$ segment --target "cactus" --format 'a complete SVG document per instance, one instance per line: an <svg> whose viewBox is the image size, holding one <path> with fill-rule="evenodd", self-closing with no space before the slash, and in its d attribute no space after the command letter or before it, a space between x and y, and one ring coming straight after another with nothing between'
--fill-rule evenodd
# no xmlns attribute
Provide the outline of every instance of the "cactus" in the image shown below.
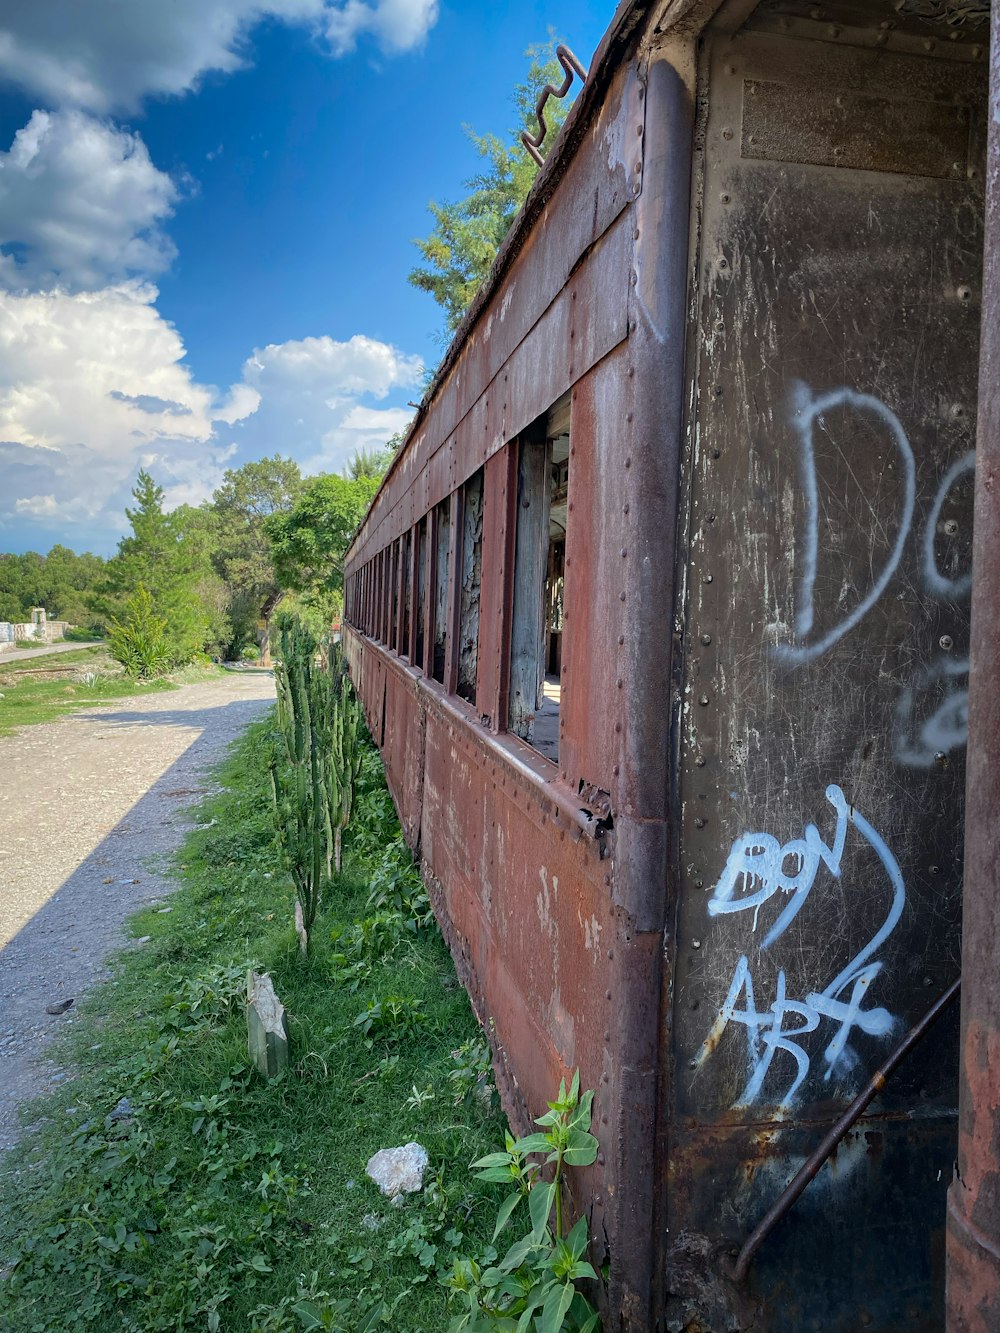
<svg viewBox="0 0 1000 1333"><path fill-rule="evenodd" d="M272 761L271 774L276 833L297 894L296 925L303 954L307 952L323 889L335 873L340 874L342 833L350 819L361 762L361 710L350 685L338 647L330 650L328 667L316 666L317 642L300 623L288 617L277 625L282 661L276 666L278 723L283 742Z"/></svg>
<svg viewBox="0 0 1000 1333"><path fill-rule="evenodd" d="M309 937L319 906L323 887L332 875L334 847L333 819L339 811L339 789L331 761L332 703L329 674L315 667L316 640L297 622L287 617L278 626L282 660L276 667L278 724L282 740L272 761L271 773L276 833L297 894L296 924L303 953L308 953Z"/></svg>

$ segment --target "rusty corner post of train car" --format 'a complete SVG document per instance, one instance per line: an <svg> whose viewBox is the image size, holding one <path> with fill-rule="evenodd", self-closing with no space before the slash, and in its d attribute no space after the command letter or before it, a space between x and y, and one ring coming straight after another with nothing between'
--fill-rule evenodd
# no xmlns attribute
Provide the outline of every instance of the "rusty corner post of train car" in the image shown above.
<svg viewBox="0 0 1000 1333"><path fill-rule="evenodd" d="M1000 865L998 861L998 811L1000 807L1000 620L997 616L997 590L1000 586L1000 5L993 4L984 269L975 506L963 928L963 981L958 1158L948 1197L946 1309L948 1333L995 1333L1000 1327L1000 979Z"/></svg>

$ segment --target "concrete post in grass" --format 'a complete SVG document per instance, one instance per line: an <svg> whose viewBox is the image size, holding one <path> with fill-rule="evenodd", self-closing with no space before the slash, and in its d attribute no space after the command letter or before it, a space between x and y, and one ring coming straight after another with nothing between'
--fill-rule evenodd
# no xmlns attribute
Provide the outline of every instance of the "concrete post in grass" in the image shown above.
<svg viewBox="0 0 1000 1333"><path fill-rule="evenodd" d="M272 1078L287 1068L289 1059L288 1033L284 1007L277 998L270 977L266 974L258 974L251 970L247 977L247 1017L249 1054L260 1073L266 1078Z"/></svg>

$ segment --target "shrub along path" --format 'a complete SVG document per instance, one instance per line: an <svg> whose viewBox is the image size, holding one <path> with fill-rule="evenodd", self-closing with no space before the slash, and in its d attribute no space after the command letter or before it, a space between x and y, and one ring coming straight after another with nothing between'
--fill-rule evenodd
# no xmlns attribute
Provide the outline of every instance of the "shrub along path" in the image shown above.
<svg viewBox="0 0 1000 1333"><path fill-rule="evenodd" d="M36 1063L52 1031L74 1022L73 1010L64 1016L47 1015L47 1007L78 997L103 974L108 953L123 942L122 925L129 914L174 887L146 863L149 857L175 849L189 825L184 812L206 789L206 775L228 746L273 699L274 683L270 677L221 675L209 681L97 707L0 739L0 1058L4 1073L0 1086L0 1153L15 1138L18 1105L48 1088L61 1076L51 1064Z"/></svg>

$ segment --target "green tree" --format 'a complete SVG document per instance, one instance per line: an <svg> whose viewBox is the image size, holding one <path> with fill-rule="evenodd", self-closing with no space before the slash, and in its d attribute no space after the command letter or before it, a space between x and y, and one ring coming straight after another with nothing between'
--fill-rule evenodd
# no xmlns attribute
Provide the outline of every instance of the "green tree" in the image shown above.
<svg viewBox="0 0 1000 1333"><path fill-rule="evenodd" d="M164 491L145 470L140 470L133 493L136 507L125 509L133 532L121 539L116 554L109 562L94 605L109 617L120 617L129 598L142 587L150 596L157 615L165 621L169 662L173 665L188 661L213 643L213 611L204 594L212 573L204 527L191 519L198 512L187 507L169 514L163 511Z"/></svg>
<svg viewBox="0 0 1000 1333"><path fill-rule="evenodd" d="M464 182L469 194L453 204L428 204L435 223L429 236L414 241L427 265L413 269L407 279L412 285L431 294L445 312L448 332L456 329L486 275L537 174L537 166L520 141L521 129L536 130L535 107L544 85L560 86L564 71L554 55L556 40L551 38L547 43L529 47L525 54L530 61L526 80L515 88L514 100L519 127L510 133L507 143L495 134L478 135L467 125L462 127L485 164L483 171ZM546 107L547 135L541 151L544 158L566 116L571 98L551 99Z"/></svg>
<svg viewBox="0 0 1000 1333"><path fill-rule="evenodd" d="M336 475L324 475L306 482L301 497L289 512L273 514L265 519L265 528L272 547L275 571L282 587L302 595L306 604L318 607L327 615L337 614L342 605L344 556L351 539L364 516L379 485L377 478L361 476L355 480Z"/></svg>
<svg viewBox="0 0 1000 1333"><path fill-rule="evenodd" d="M235 655L244 644L256 642L258 621L268 622L283 592L275 568L271 545L266 532L266 521L273 515L289 512L302 493L303 481L298 465L292 460L276 454L226 472L221 485L214 493L211 511L215 518L213 564L228 590L228 613L231 626L231 651Z"/></svg>
<svg viewBox="0 0 1000 1333"><path fill-rule="evenodd" d="M379 449L366 450L358 449L347 465L346 474L349 480L372 478L380 482L389 469L403 441L403 433L397 432Z"/></svg>

